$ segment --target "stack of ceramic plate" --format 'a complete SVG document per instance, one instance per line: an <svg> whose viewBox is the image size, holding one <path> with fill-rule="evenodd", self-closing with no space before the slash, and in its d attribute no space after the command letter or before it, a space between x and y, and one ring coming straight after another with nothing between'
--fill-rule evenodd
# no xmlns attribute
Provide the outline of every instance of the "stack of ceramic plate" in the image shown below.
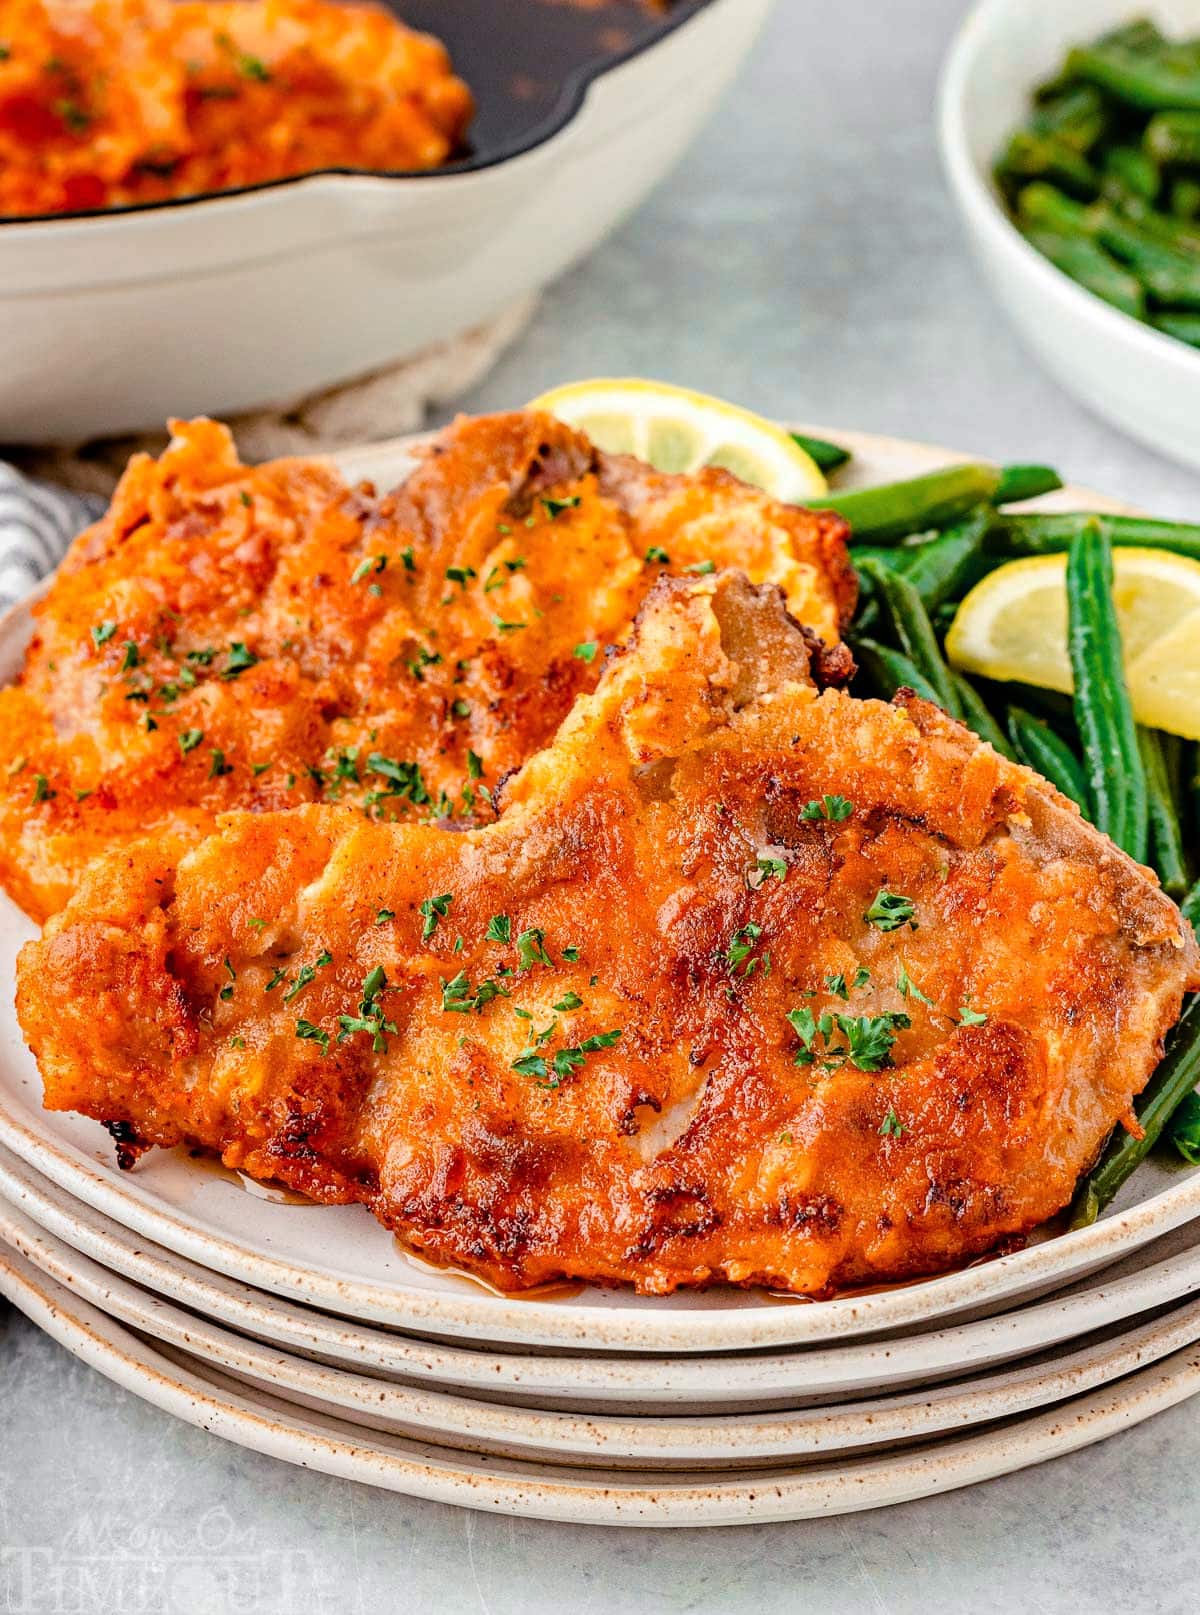
<svg viewBox="0 0 1200 1615"><path fill-rule="evenodd" d="M0 1052L0 1290L64 1346L135 1393L208 1430L286 1460L418 1496L547 1518L643 1525L724 1524L863 1509L965 1485L1096 1441L1200 1390L1200 1172L1148 1164L1102 1223L1075 1233L1046 1232L1023 1249L939 1278L816 1303L722 1289L659 1299L580 1288L517 1300L416 1262L361 1208L311 1206L176 1152L156 1152L122 1175L103 1129L77 1116L44 1113L36 1069L6 1008ZM945 453L854 439L861 476L874 479L923 471ZM0 1000L10 1005L15 951L34 928L8 905L0 911ZM356 455L352 469L394 479L404 467L401 450ZM26 629L19 618L0 634L0 677L11 673Z"/></svg>

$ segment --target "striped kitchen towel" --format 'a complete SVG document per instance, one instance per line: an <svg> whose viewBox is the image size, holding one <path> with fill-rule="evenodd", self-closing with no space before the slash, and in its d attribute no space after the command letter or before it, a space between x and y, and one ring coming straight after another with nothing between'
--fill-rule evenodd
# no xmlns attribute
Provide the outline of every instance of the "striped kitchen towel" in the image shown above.
<svg viewBox="0 0 1200 1615"><path fill-rule="evenodd" d="M0 608L5 608L26 594L58 564L72 539L104 510L106 501L95 496L77 494L52 485L30 479L6 463L0 461Z"/></svg>

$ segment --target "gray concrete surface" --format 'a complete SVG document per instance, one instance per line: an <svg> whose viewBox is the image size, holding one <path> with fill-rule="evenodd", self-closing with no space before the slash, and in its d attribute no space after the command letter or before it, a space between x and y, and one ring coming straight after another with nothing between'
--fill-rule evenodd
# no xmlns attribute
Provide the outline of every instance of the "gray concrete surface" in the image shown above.
<svg viewBox="0 0 1200 1615"><path fill-rule="evenodd" d="M280 1465L176 1423L82 1367L12 1312L0 1321L0 1608L15 1612L343 1615L627 1615L775 1615L906 1615L945 1610L974 1615L1061 1615L1078 1609L1171 1615L1197 1608L1200 1404L1184 1406L1098 1448L964 1493L846 1519L707 1533L613 1532L491 1517L406 1500ZM1051 459L1077 479L1175 515L1200 513L1200 479L1119 438L1042 376L996 312L966 255L937 166L931 120L937 65L963 8L954 0L782 0L746 76L671 183L589 262L548 292L537 326L464 406L506 407L558 380L594 373L644 372L724 393L765 411L948 443L998 457Z"/></svg>

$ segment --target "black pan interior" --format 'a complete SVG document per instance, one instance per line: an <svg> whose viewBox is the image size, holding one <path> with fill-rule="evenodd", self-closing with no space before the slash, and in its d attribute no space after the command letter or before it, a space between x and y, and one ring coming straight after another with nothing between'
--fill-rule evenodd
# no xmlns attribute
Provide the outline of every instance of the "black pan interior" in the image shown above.
<svg viewBox="0 0 1200 1615"><path fill-rule="evenodd" d="M456 72L472 87L478 105L462 160L449 166L462 172L488 166L540 143L571 119L593 77L687 21L710 0L674 0L658 7L643 0L387 0L389 7L405 24L437 35L449 48Z"/></svg>

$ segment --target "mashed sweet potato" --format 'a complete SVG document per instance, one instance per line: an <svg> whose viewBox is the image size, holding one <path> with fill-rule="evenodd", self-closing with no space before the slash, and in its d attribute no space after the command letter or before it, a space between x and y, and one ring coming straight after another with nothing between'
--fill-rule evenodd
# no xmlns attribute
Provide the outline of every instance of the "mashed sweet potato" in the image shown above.
<svg viewBox="0 0 1200 1615"><path fill-rule="evenodd" d="M11 216L77 211L226 190L329 167L395 171L436 167L459 146L473 109L470 91L452 72L447 51L436 39L404 28L382 6L302 0L0 0L0 214Z"/></svg>

